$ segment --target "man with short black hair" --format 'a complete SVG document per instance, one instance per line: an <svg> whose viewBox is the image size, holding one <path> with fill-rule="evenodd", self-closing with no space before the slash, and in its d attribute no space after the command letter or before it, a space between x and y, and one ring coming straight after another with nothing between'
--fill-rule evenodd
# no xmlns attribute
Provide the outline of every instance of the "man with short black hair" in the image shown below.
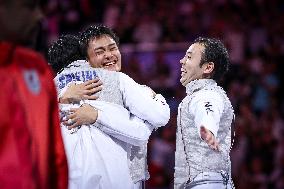
<svg viewBox="0 0 284 189"><path fill-rule="evenodd" d="M231 147L231 125L234 115L233 108L225 92L217 83L228 70L229 62L229 56L227 50L220 40L205 38L197 38L194 42L188 49L185 56L180 60L181 66L181 77L180 81L186 88L187 95L183 100L179 106L178 113L178 119L176 143L175 164L175 188L214 189L227 188L231 188L233 185L231 177L231 164L229 155Z"/></svg>

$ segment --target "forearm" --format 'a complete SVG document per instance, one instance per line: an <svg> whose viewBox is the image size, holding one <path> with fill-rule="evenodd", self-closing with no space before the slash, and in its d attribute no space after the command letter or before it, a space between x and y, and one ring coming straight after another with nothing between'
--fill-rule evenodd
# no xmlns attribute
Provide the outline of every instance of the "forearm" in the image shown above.
<svg viewBox="0 0 284 189"><path fill-rule="evenodd" d="M120 81L120 87L123 95L123 99L126 107L128 108L131 113L142 119L147 121L152 125L156 127L158 127L166 125L170 117L170 109L163 96L157 94L154 99L152 93L153 92L149 92L149 89L136 83L136 82L126 75L125 74L121 74Z"/></svg>
<svg viewBox="0 0 284 189"><path fill-rule="evenodd" d="M138 102L131 108L130 109L131 113L144 120L146 120L152 125L156 128L166 125L168 123L170 116L170 109L168 105L161 95L157 94L155 98L153 99L148 99L148 97L145 97L144 100L141 98L137 98Z"/></svg>
<svg viewBox="0 0 284 189"><path fill-rule="evenodd" d="M157 94L154 99L156 102L156 103L153 107L149 109L147 114L149 117L147 120L147 121L150 120L149 122L157 128L163 126L164 126L168 123L170 116L170 110L169 106L166 102L166 101L162 95L158 94ZM155 116L157 117L154 117Z"/></svg>
<svg viewBox="0 0 284 189"><path fill-rule="evenodd" d="M98 109L98 117L96 122L104 126L100 129L107 134L126 142L136 146L139 146L147 142L152 131L152 126L146 123L142 120L136 117L131 117L129 112L123 107L118 105L105 102L93 102L89 101L92 106Z"/></svg>
<svg viewBox="0 0 284 189"><path fill-rule="evenodd" d="M146 126L148 125L143 122L139 123L139 122L128 120L129 124L130 127L126 127L125 128L126 124L122 125L117 125L117 127L113 127L111 123L103 123L104 127L101 128L101 130L107 134L112 136L120 140L130 144L134 146L140 146L148 142L149 137L152 131L151 126Z"/></svg>

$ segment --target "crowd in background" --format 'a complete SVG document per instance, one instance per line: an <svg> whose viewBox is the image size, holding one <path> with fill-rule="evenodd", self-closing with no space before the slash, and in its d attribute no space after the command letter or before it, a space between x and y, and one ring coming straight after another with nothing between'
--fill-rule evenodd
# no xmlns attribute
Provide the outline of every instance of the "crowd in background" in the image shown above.
<svg viewBox="0 0 284 189"><path fill-rule="evenodd" d="M122 71L128 74L138 82L152 87L155 91L164 95L171 108L171 118L167 126L159 129L153 133L148 144L148 162L151 178L147 182L147 189L162 189L173 188L173 179L177 107L185 95L185 90L179 82L180 68L179 61L183 56L190 43L198 36L216 37L224 41L229 50L232 65L230 71L222 82L222 86L226 89L234 107L236 116L233 126L235 131L234 144L231 151L232 169L233 179L237 189L253 188L258 189L284 189L284 119L283 82L283 77L284 43L284 2L279 0L256 0L252 1L238 0L227 1L223 0L154 0L50 0L45 3L44 9L46 16L43 26L44 35L38 47L44 52L52 41L56 40L60 34L77 33L90 23L102 23L113 28L120 38L120 46L122 50ZM171 48L166 47L169 42Z"/></svg>

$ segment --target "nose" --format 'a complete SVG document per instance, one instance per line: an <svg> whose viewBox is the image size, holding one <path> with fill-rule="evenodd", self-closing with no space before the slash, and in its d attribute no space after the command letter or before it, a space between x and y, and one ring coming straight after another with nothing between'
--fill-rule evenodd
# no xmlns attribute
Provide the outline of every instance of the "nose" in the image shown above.
<svg viewBox="0 0 284 189"><path fill-rule="evenodd" d="M180 65L181 63L183 66L185 58L184 56L180 61Z"/></svg>
<svg viewBox="0 0 284 189"><path fill-rule="evenodd" d="M106 50L104 54L105 57L108 58L112 57L113 55L111 51L107 50Z"/></svg>

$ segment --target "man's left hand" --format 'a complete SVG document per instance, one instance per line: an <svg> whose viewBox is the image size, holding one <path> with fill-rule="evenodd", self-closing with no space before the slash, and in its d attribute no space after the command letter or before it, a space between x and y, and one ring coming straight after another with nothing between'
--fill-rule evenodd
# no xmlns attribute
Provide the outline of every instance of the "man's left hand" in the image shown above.
<svg viewBox="0 0 284 189"><path fill-rule="evenodd" d="M216 139L215 137L210 130L207 129L203 126L201 126L200 129L200 134L202 139L207 143L210 148L214 150L219 151L219 144Z"/></svg>

